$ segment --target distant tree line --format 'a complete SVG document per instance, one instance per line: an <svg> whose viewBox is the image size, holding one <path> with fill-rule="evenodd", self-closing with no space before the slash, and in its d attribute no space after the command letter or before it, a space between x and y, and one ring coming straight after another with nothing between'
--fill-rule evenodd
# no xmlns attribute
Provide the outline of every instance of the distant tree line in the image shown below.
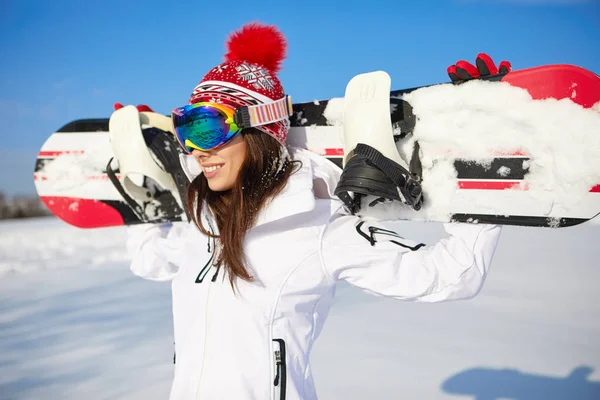
<svg viewBox="0 0 600 400"><path fill-rule="evenodd" d="M36 196L21 196L7 197L4 193L0 191L0 219L27 218L51 215L51 214L41 200Z"/></svg>

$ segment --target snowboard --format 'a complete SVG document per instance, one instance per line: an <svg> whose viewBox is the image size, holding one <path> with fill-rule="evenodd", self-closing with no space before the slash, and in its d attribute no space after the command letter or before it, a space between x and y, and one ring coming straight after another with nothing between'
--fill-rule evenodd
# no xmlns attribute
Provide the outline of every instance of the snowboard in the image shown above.
<svg viewBox="0 0 600 400"><path fill-rule="evenodd" d="M348 84L344 98L294 104L288 143L323 155L345 170L336 192L353 213L381 218L447 222L451 221L546 227L572 226L594 218L600 211L600 77L589 71L572 65L549 65L515 71L460 83L446 83L392 91L389 76L382 71L358 75ZM187 220L182 200L186 181L173 162L174 157L186 162L172 134L168 117L156 113L140 112L131 106L113 113L111 119L84 119L70 122L51 135L41 148L36 164L34 178L38 194L52 213L74 226L88 228ZM116 147L140 149L137 166L123 176Z"/></svg>

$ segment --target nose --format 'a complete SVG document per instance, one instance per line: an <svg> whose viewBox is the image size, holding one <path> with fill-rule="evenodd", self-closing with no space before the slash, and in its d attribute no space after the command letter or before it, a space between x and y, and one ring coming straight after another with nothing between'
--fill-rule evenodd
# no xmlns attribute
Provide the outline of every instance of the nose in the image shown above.
<svg viewBox="0 0 600 400"><path fill-rule="evenodd" d="M195 157L201 159L201 158L205 158L211 155L211 151L209 150L206 151L204 150L193 149L192 153L191 154Z"/></svg>
<svg viewBox="0 0 600 400"><path fill-rule="evenodd" d="M193 149L192 153L191 153L197 162L201 164L211 156L213 155L212 151L210 150L206 150L208 151L203 150Z"/></svg>

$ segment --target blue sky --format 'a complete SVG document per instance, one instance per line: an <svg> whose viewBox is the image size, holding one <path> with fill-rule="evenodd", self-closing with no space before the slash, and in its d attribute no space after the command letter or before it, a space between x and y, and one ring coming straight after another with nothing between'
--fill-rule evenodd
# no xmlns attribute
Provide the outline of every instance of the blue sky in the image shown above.
<svg viewBox="0 0 600 400"><path fill-rule="evenodd" d="M93 1L67 0L42 1L0 0L0 116L2 120L0 156L0 190L10 195L35 193L32 176L36 154L48 135L72 119L108 117L116 100L125 104L146 103L162 114L186 103L192 89L207 71L222 61L226 35L250 20L278 25L289 41L288 57L279 76L287 93L297 102L343 96L347 82L353 75L374 70L385 70L391 75L393 88L397 89L448 81L445 68L461 58L472 61L479 52L487 52L498 62L507 58L516 69L556 63L575 64L600 74L600 2L596 0L509 0L331 1L327 0L226 2L216 1Z"/></svg>

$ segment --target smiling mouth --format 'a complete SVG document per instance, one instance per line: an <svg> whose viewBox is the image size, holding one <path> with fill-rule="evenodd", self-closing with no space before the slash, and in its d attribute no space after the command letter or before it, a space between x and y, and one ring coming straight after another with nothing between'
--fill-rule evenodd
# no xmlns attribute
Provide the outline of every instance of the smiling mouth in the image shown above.
<svg viewBox="0 0 600 400"><path fill-rule="evenodd" d="M205 167L203 167L204 171L207 172L213 172L221 168L224 165L220 164L222 165L216 165Z"/></svg>

